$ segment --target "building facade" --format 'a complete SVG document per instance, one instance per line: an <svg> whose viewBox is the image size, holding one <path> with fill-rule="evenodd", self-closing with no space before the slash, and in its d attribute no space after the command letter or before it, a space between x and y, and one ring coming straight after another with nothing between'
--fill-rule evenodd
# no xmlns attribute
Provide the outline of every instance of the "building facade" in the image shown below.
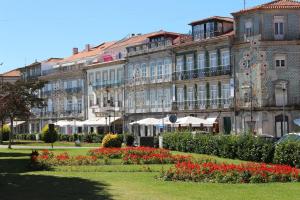
<svg viewBox="0 0 300 200"><path fill-rule="evenodd" d="M287 0L275 1L252 8L233 13L235 24L235 35L234 44L235 64L237 84L237 128L239 133L249 128L249 125L254 124L254 132L274 135L275 137L279 137L289 132L295 131L296 127L293 122L293 120L300 118L299 106L300 92L300 84L299 80L300 72L300 56L299 36L300 30L300 3L295 1Z"/></svg>
<svg viewBox="0 0 300 200"><path fill-rule="evenodd" d="M24 79L38 78L48 82L40 93L47 103L47 108L37 112L33 131L40 130L45 124L62 120L84 122L89 125L85 128L78 129L76 125L65 129L64 133L85 132L104 132L116 130L112 128L113 122L118 121L120 127L117 132L127 131L132 132L139 136L153 136L163 131L164 126L129 126L130 123L147 118L164 118L173 113L179 117L192 116L210 120L213 125L212 131L228 134L232 132L241 133L250 129L259 134L269 134L280 138L283 134L297 130L292 120L300 118L300 83L298 79L300 75L300 37L300 3L292 0L277 0L269 3L232 13L233 18L215 16L190 23L192 32L188 35L163 31L144 34L131 35L115 42L108 42L91 48L89 44L81 53L74 47L72 56L62 59L51 59L42 63L37 62L25 68L22 72ZM98 121L97 125L91 122Z"/></svg>

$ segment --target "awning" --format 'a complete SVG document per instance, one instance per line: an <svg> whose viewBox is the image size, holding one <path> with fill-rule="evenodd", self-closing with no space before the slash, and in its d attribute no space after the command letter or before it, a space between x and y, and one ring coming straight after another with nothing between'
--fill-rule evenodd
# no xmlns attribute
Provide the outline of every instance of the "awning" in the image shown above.
<svg viewBox="0 0 300 200"><path fill-rule="evenodd" d="M206 119L206 126L211 126L212 127L214 123L216 123L218 116L218 114L213 114L209 115Z"/></svg>
<svg viewBox="0 0 300 200"><path fill-rule="evenodd" d="M109 125L109 122L112 123L118 120L119 119L121 118L119 117L112 117L108 118L107 116L107 118L103 117L98 117L100 118L89 119L85 121L84 121L81 123L85 126L104 126Z"/></svg>
<svg viewBox="0 0 300 200"><path fill-rule="evenodd" d="M83 126L83 122L81 121L76 121L72 120L74 121L62 120L60 120L56 122L55 121L54 125L62 127L65 126L76 126L78 127Z"/></svg>
<svg viewBox="0 0 300 200"><path fill-rule="evenodd" d="M132 122L131 121L130 125L136 125L134 124L141 125L155 125L159 123L159 120L155 118L146 118L138 121Z"/></svg>
<svg viewBox="0 0 300 200"><path fill-rule="evenodd" d="M299 119L295 119L294 122L297 126L300 126L300 117Z"/></svg>
<svg viewBox="0 0 300 200"><path fill-rule="evenodd" d="M13 127L16 127L20 125L25 123L25 121L14 121L13 123ZM12 124L10 123L6 124L9 126Z"/></svg>
<svg viewBox="0 0 300 200"><path fill-rule="evenodd" d="M179 118L176 123L176 125L187 126L192 125L194 127L200 127L202 123L204 125L202 126L207 126L208 122L204 119L190 116L186 116L188 117Z"/></svg>

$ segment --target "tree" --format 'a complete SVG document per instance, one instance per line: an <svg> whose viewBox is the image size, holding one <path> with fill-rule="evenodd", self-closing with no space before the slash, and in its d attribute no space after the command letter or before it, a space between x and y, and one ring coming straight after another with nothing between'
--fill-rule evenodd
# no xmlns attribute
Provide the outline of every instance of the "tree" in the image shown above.
<svg viewBox="0 0 300 200"><path fill-rule="evenodd" d="M16 118L22 119L26 119L31 116L31 108L41 108L45 106L44 100L39 97L39 91L44 85L44 81L24 81L20 80L14 83L7 83L1 87L3 92L1 99L0 113L5 113L4 118L10 120L11 131L9 135L9 143L8 148L11 148L11 146L13 135L13 123Z"/></svg>

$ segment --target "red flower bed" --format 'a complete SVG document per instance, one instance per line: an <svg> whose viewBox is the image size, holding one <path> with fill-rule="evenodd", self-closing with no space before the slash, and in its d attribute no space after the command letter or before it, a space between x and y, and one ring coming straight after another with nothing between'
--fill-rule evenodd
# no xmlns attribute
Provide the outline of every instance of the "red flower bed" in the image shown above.
<svg viewBox="0 0 300 200"><path fill-rule="evenodd" d="M102 148L91 150L89 153L89 155L95 156L99 158L122 158L123 162L123 164L158 164L175 163L181 161L187 161L191 159L191 157L189 156L175 155L175 156L171 154L169 150L146 147L129 147L125 148Z"/></svg>
<svg viewBox="0 0 300 200"><path fill-rule="evenodd" d="M93 156L82 156L84 155L76 156L71 156L67 153L66 152L59 154L56 155L51 152L47 150L42 150L40 153L36 151L32 153L31 158L31 165L33 168L42 169L48 169L52 166L59 166L64 165L62 166L69 165L95 165L99 164L99 160L97 157Z"/></svg>
<svg viewBox="0 0 300 200"><path fill-rule="evenodd" d="M269 165L262 163L250 163L237 165L233 164L219 164L210 162L201 164L197 163L189 162L178 162L174 167L165 172L162 172L161 177L165 180L193 181L198 182L207 182L230 183L255 183L278 182L285 182L300 181L300 170L289 166L281 165Z"/></svg>

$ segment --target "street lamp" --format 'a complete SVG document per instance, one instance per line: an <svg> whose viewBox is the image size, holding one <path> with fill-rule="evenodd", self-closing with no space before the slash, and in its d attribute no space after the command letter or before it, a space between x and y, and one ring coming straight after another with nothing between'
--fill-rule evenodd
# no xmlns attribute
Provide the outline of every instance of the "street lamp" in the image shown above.
<svg viewBox="0 0 300 200"><path fill-rule="evenodd" d="M286 88L286 84L284 83L282 83L282 89L283 95L282 93L283 99L283 109L282 107L283 111L282 122L283 131L282 132L284 136L285 134L286 129L285 124L285 120L286 122L285 117L285 98Z"/></svg>

